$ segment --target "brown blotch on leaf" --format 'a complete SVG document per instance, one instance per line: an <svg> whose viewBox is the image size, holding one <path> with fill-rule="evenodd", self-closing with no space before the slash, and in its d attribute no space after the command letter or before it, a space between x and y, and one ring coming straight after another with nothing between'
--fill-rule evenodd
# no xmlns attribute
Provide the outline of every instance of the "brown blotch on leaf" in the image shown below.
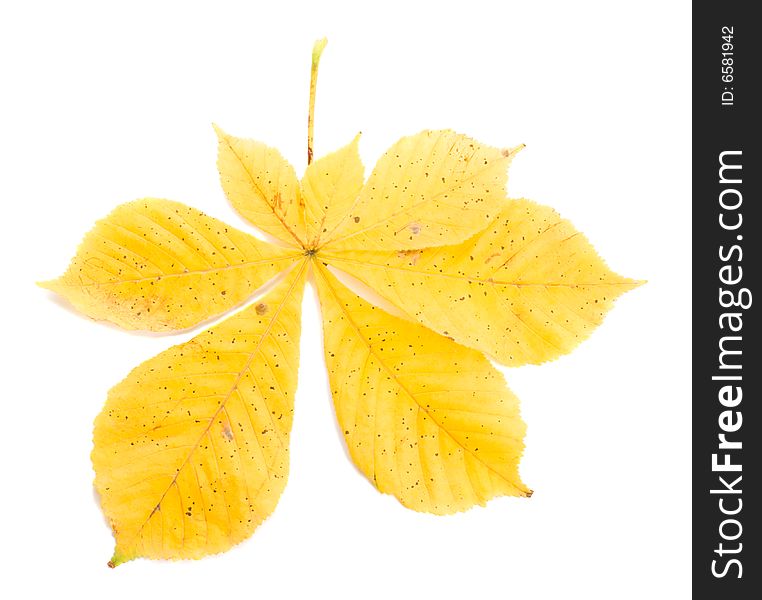
<svg viewBox="0 0 762 600"><path fill-rule="evenodd" d="M421 250L403 250L397 252L397 257L403 259L407 259L412 265L416 265L418 260L421 255Z"/></svg>
<svg viewBox="0 0 762 600"><path fill-rule="evenodd" d="M259 303L255 306L255 310L257 314L261 316L265 314L268 310L268 305L264 303Z"/></svg>

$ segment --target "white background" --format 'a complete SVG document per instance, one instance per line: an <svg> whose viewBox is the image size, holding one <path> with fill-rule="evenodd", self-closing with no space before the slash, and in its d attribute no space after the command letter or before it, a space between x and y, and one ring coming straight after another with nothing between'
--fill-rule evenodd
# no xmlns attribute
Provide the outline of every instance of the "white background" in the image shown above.
<svg viewBox="0 0 762 600"><path fill-rule="evenodd" d="M690 522L690 361L690 5L686 2L463 2L425 6L412 3L206 3L206 7L134 0L128 3L34 2L3 3L0 16L0 194L2 205L2 364L1 595L11 598L70 592L81 598L329 597L334 598L684 598L689 592ZM376 492L350 463L335 426L321 356L319 318L313 293L307 294L289 484L274 514L246 542L225 554L195 562L164 563L141 560L108 570L113 541L92 493L91 426L108 390L140 362L189 336L133 335L79 316L33 282L62 273L83 234L118 203L147 195L177 199L246 230L218 187L212 120L234 134L276 145L301 173L305 165L306 112L311 44L324 35L330 39L321 64L315 136L318 156L337 148L362 130L361 153L367 168L399 137L426 128L450 127L496 146L528 145L510 169L509 193L552 205L584 231L615 271L650 282L622 298L600 329L572 354L540 367L505 370L529 427L521 473L535 494L530 500L507 498L450 518L416 514Z"/></svg>

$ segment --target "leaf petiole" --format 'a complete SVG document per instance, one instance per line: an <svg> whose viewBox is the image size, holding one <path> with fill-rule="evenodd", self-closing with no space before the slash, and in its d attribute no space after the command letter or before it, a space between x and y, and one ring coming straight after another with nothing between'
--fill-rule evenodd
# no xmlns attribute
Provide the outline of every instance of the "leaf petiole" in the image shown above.
<svg viewBox="0 0 762 600"><path fill-rule="evenodd" d="M327 43L327 39L323 38L316 41L313 47L312 56L309 102L308 123L307 148L307 165L311 164L313 157L314 116L314 109L317 81L319 62L323 51Z"/></svg>

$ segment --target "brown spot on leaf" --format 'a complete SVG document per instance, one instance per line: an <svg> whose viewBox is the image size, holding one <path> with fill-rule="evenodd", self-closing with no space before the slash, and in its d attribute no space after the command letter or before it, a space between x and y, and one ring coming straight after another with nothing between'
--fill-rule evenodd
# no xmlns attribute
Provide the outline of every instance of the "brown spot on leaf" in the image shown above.
<svg viewBox="0 0 762 600"><path fill-rule="evenodd" d="M397 257L402 259L406 259L413 265L417 264L417 261L421 255L422 251L420 250L403 250L397 252Z"/></svg>
<svg viewBox="0 0 762 600"><path fill-rule="evenodd" d="M255 306L255 310L257 314L261 316L268 312L268 305L260 302Z"/></svg>

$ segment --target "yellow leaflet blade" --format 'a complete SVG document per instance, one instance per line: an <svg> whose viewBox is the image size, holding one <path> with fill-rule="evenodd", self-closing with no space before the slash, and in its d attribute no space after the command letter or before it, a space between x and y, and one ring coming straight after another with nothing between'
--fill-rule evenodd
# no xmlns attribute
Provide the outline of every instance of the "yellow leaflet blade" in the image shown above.
<svg viewBox="0 0 762 600"><path fill-rule="evenodd" d="M39 285L62 295L80 311L94 319L107 320L127 329L164 331L184 329L231 309L284 269L301 254L296 251L279 248L263 242L181 203L149 198L120 205L86 235L66 272L59 278Z"/></svg>
<svg viewBox="0 0 762 600"><path fill-rule="evenodd" d="M301 182L302 196L304 203L308 247L318 247L323 239L328 239L336 228L347 218L364 183L364 169L358 153L359 134L350 144L310 164L307 168Z"/></svg>
<svg viewBox="0 0 762 600"><path fill-rule="evenodd" d="M394 317L364 301L341 285L328 271L321 267L317 279L323 316L325 355L337 417L351 456L357 466L380 491L395 495L406 508L444 515L464 510L497 496L510 495L528 496L532 492L519 480L518 465L523 449L525 426L520 416L518 400L507 388L501 374L478 352L464 347L419 325Z"/></svg>
<svg viewBox="0 0 762 600"><path fill-rule="evenodd" d="M522 199L505 201L499 216L486 230L460 245L405 252L367 252L321 253L321 258L360 279L420 323L465 345L485 352L506 365L539 364L570 352L600 324L617 297L641 284L611 271L582 234L550 208Z"/></svg>
<svg viewBox="0 0 762 600"><path fill-rule="evenodd" d="M505 151L480 144L472 139L448 130L422 132L399 140L381 157L362 190L354 208L326 245L332 249L402 250L458 243L484 229L495 217L504 199L508 165L516 151Z"/></svg>
<svg viewBox="0 0 762 600"><path fill-rule="evenodd" d="M299 357L300 315L305 263L301 264L261 300L184 344L175 346L140 365L110 391L105 407L95 421L92 460L96 474L95 484L104 512L113 529L117 544L111 566L139 557L179 559L194 558L223 551L250 536L257 526L272 512L285 485L288 472L288 448Z"/></svg>
<svg viewBox="0 0 762 600"><path fill-rule="evenodd" d="M293 168L276 149L254 140L234 137L214 126L219 139L217 164L224 192L235 209L253 225L287 244L300 248L305 247L304 214L300 193L299 182Z"/></svg>

